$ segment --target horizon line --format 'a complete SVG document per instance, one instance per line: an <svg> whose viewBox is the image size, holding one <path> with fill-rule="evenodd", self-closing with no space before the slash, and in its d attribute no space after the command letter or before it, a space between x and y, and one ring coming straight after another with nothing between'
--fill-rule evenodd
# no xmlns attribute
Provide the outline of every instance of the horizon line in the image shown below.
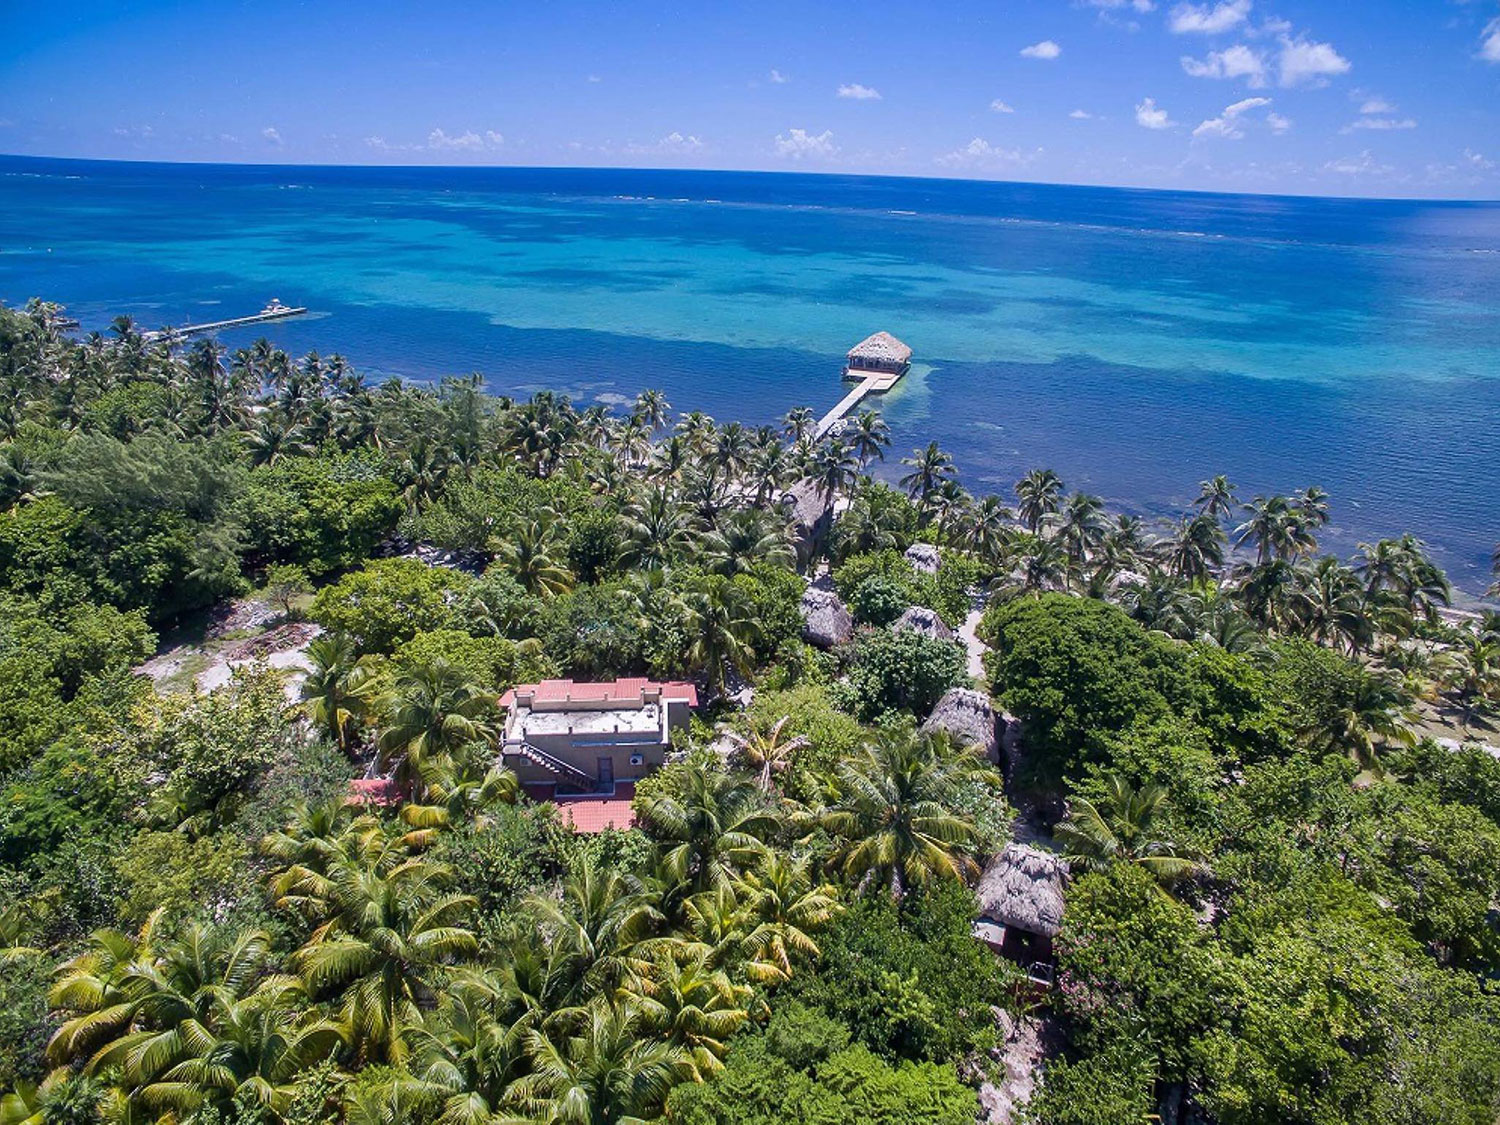
<svg viewBox="0 0 1500 1125"><path fill-rule="evenodd" d="M1221 189L1162 187L1052 180L1039 180L843 171L824 169L776 169L737 167L700 167L620 165L494 164L475 163L455 164L401 164L303 161L281 162L266 161L166 160L143 158L61 156L0 152L0 160L24 160L138 166L265 169L306 169L392 171L508 171L693 173L844 178L945 183L1035 186L1188 195L1369 203L1414 203L1487 206L1500 205L1500 196L1486 198L1317 194L1310 192L1233 191Z"/></svg>

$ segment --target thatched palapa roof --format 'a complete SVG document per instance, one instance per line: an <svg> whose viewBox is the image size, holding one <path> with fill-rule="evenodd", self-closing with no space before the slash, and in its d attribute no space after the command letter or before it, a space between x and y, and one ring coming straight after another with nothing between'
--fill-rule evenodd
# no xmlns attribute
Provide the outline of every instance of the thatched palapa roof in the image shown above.
<svg viewBox="0 0 1500 1125"><path fill-rule="evenodd" d="M934 639L950 640L953 636L953 632L935 611L923 606L909 606L893 624L893 630L908 630L915 631Z"/></svg>
<svg viewBox="0 0 1500 1125"><path fill-rule="evenodd" d="M911 348L887 332L878 331L851 348L847 357L851 361L857 357L869 361L881 361L902 364L908 363L913 353Z"/></svg>
<svg viewBox="0 0 1500 1125"><path fill-rule="evenodd" d="M804 620L803 636L808 642L823 648L827 648L846 643L853 638L854 626L852 617L835 592L812 587L805 592L801 601L801 610Z"/></svg>
<svg viewBox="0 0 1500 1125"><path fill-rule="evenodd" d="M977 889L982 915L1003 925L1048 937L1055 937L1060 930L1064 906L1062 883L1067 870L1066 860L1031 846L1012 842L986 868Z"/></svg>
<svg viewBox="0 0 1500 1125"><path fill-rule="evenodd" d="M923 733L944 732L963 745L980 747L990 761L998 760L998 741L996 715L991 700L982 692L965 688L951 688L942 696L922 726Z"/></svg>

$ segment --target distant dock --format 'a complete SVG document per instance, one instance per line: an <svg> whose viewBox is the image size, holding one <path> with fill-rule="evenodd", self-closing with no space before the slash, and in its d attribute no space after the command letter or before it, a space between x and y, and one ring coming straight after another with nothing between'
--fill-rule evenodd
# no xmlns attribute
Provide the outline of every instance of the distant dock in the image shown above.
<svg viewBox="0 0 1500 1125"><path fill-rule="evenodd" d="M260 313L217 321L144 332L140 335L144 340L151 341L169 336L181 337L281 320L306 314L310 310L306 307L285 306L274 300Z"/></svg>
<svg viewBox="0 0 1500 1125"><path fill-rule="evenodd" d="M912 349L888 333L881 331L872 335L849 351L843 378L858 380L857 384L828 412L820 419L814 432L814 441L821 441L824 437L837 432L844 420L867 395L885 393L895 386L910 368Z"/></svg>

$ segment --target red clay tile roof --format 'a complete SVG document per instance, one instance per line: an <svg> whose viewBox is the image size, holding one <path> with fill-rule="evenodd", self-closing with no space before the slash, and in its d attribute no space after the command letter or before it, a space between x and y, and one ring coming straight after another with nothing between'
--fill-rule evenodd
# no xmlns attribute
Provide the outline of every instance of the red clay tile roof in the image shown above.
<svg viewBox="0 0 1500 1125"><path fill-rule="evenodd" d="M624 678L609 682L579 682L571 680L544 680L539 683L517 685L501 697L500 705L508 709L514 706L516 692L533 692L537 702L553 703L575 701L616 701L624 704L639 705L643 691L660 690L663 700L687 702L690 707L698 707L696 686L685 682L656 682L641 678Z"/></svg>
<svg viewBox="0 0 1500 1125"><path fill-rule="evenodd" d="M537 801L550 801L555 805L558 822L569 823L579 833L589 834L601 832L608 828L628 829L634 825L634 816L631 808L636 784L632 781L619 781L612 795L555 796L555 785L551 783L527 783L522 787L528 797Z"/></svg>

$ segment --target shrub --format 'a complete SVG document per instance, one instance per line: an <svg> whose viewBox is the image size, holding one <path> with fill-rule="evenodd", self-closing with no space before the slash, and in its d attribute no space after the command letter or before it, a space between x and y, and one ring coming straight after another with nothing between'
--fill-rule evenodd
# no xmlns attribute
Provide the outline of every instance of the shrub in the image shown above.
<svg viewBox="0 0 1500 1125"><path fill-rule="evenodd" d="M849 602L849 608L857 622L877 627L885 627L894 622L911 603L908 593L908 585L883 574L874 574L864 579L853 589Z"/></svg>
<svg viewBox="0 0 1500 1125"><path fill-rule="evenodd" d="M920 718L928 715L939 698L950 688L968 681L966 651L959 642L931 638L914 630L869 632L859 638L847 691L851 710L864 721L873 721L894 712L907 712Z"/></svg>
<svg viewBox="0 0 1500 1125"><path fill-rule="evenodd" d="M460 572L426 565L411 559L380 559L318 591L308 616L330 631L344 631L355 638L362 651L388 654L420 632L461 626L457 605L470 590L475 579Z"/></svg>

